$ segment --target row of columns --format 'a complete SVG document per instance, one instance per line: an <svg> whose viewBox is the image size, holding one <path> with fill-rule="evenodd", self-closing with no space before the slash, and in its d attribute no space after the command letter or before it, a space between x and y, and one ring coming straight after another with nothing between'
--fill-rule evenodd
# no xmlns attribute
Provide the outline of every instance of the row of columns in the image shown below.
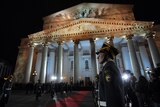
<svg viewBox="0 0 160 107"><path fill-rule="evenodd" d="M136 55L136 52L134 46L133 41L132 39L133 35L128 35L127 38L127 42L130 58L131 64L133 72L136 77L136 78L140 78L139 77L141 74L140 69L140 65L138 61L138 59ZM156 68L158 63L160 63L160 55L157 47L155 42L153 38L153 34L151 33L147 35L146 36L146 37L149 49L152 59L154 66L154 68Z"/></svg>
<svg viewBox="0 0 160 107"><path fill-rule="evenodd" d="M130 58L133 72L137 78L141 75L140 68L140 66L137 58L136 53L134 46L133 41L132 39L133 35L128 35L127 38L127 42ZM160 56L155 42L153 38L153 34L152 36L151 34L146 36L147 37L147 41L151 55L154 65L155 69L157 67L157 63L160 63ZM78 47L79 41L74 41L74 63L73 82L77 82L79 79L79 56L78 51L79 53ZM42 83L45 83L47 63L48 47L48 45L46 44L44 44L43 52L42 57L41 68L40 75L40 79ZM63 52L62 43L58 43L58 52L57 69L57 77L59 83L61 80L63 68ZM25 75L25 83L29 82L31 73L32 65L33 56L34 52L34 46L32 45L30 45L29 53L28 62ZM93 73L93 77L95 77L97 73L96 55L95 52L95 42L94 40L90 40L91 46L91 60ZM111 41L109 41L113 46L113 38L108 39Z"/></svg>
<svg viewBox="0 0 160 107"><path fill-rule="evenodd" d="M46 42L44 45L43 43L42 59L41 63L40 74L39 78L43 84L44 82L45 84L46 79L47 65L48 49L48 45ZM29 47L29 51L27 64L25 73L24 82L27 83L31 80L30 79L32 68L34 52L34 47L35 49L34 45L30 44ZM74 67L73 78L73 82L77 82L79 79L79 52L78 47L79 41L74 41ZM57 77L57 81L60 82L62 78L63 64L63 48L62 46L63 44L59 42L58 45L58 50L57 67L57 72L55 74ZM95 41L91 40L91 47L92 45L91 52L92 62L93 70L92 68L93 72L93 76L94 78L97 73L96 61L95 48Z"/></svg>

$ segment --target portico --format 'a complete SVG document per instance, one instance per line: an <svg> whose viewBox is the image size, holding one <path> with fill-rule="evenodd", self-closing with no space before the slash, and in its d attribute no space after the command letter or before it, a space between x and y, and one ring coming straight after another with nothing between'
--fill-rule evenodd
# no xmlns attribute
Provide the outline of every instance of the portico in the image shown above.
<svg viewBox="0 0 160 107"><path fill-rule="evenodd" d="M19 66L17 64L17 70L16 68L15 75L24 73L21 82L25 83L29 82L31 77L32 71L36 69L38 75L37 75L36 79L40 79L42 83L50 82L53 80L49 79L53 76L57 78L56 82L71 82L75 83L80 80L85 80L85 78L89 77L91 81L94 81L96 75L99 71L100 67L97 63L95 51L99 49L101 45L104 41L107 41L113 45L114 45L121 51L120 55L116 59L117 63L122 72L128 69L126 63L125 54L129 54L130 66L131 64L130 70L134 73L137 78L143 74L141 70L142 65L140 60L137 56L135 45L135 38L138 36L142 41L137 42L143 42L147 37L147 41L153 62L155 68L157 63L160 63L160 58L156 59L160 56L158 50L154 41L152 37L154 33L152 29L154 22L140 21L135 21L134 16L132 12L132 5L108 4L83 3L83 4L78 5L51 15L44 18L44 30L33 34L28 35L28 39L24 40L19 49L22 50L22 46L29 43L29 47L24 47L23 53L20 53L18 58L26 62L26 64L21 65L24 71L18 71ZM82 46L84 41L89 41L86 47ZM124 44L127 49L125 52L123 48ZM37 54L34 53L34 49L36 49ZM120 41L115 43L115 40ZM70 46L72 43L72 49ZM124 53L127 51L129 53ZM17 58L17 63L19 62Z"/></svg>

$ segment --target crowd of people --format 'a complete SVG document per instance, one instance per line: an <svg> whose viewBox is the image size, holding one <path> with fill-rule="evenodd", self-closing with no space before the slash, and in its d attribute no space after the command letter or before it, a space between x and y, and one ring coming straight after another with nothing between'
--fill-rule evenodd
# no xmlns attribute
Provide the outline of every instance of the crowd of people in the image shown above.
<svg viewBox="0 0 160 107"><path fill-rule="evenodd" d="M115 58L116 56L119 52L116 48L109 44L105 42L102 46L100 50L96 53L98 56L98 61L102 66L101 71L96 76L96 80L95 82L91 82L91 81L87 83L91 88L96 106L99 107L160 107L160 65L156 68L149 74L150 80L146 79L146 77L141 75L137 79L132 72L127 70L127 71L122 72L128 75L128 78L123 78L122 75L119 70L115 63ZM84 82L82 81L78 82L74 84L70 84L62 82L58 83L54 82L42 84L40 80L38 80L35 84L32 82L27 83L25 87L26 91L26 94L35 94L35 99L37 100L45 93L49 93L52 99L57 93L66 94L71 93L73 89L73 87L80 87L84 86ZM13 77L11 74L10 76L3 78L1 78L0 83L0 107L5 107L5 103L6 105L10 96L13 84L12 81Z"/></svg>
<svg viewBox="0 0 160 107"><path fill-rule="evenodd" d="M70 84L64 82L56 83L55 82L47 83L42 84L39 79L36 84L34 84L31 82L30 81L27 85L26 83L26 89L25 87L26 91L26 94L35 94L36 100L40 99L38 98L42 96L42 94L50 94L52 99L57 93L65 94L73 92L72 91L73 86Z"/></svg>
<svg viewBox="0 0 160 107"><path fill-rule="evenodd" d="M124 71L128 76L128 78L123 79L122 76L115 63L115 58L118 53L119 53L117 49L108 43L105 42L100 49L96 54L98 55L98 60L101 65L102 65L102 69L97 77L97 89L96 94L97 94L95 98L97 101L96 105L99 107L160 107L160 66L159 66L152 71L149 75L150 75L150 80L147 80L145 76L140 75L139 78L136 78L132 72Z"/></svg>

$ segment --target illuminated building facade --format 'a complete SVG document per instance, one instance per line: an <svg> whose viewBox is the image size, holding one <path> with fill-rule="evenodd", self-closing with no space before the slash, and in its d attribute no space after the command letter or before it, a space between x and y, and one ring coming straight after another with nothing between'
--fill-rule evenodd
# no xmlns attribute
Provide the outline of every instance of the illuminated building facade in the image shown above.
<svg viewBox="0 0 160 107"><path fill-rule="evenodd" d="M122 4L114 4L92 3L83 3L50 15L43 18L44 21L43 30L39 32L32 34L28 35L28 38L23 38L19 47L19 53L17 59L14 75L15 77L15 82L20 83L27 83L32 80L36 81L40 79L42 83L47 83L53 81L62 82L72 82L76 83L78 81L83 80L86 82L90 80L94 82L96 74L98 74L100 69L100 65L98 64L95 52L100 48L104 41L106 41L110 43L120 50L120 54L116 58L116 63L122 73L127 69L134 73L137 78L141 75L147 76L146 71L147 66L151 70L158 66L155 64L160 63L159 48L156 46L160 46L158 42L158 37L159 33L155 31L154 22L142 21L136 21L132 9L134 5ZM36 72L36 76L31 74Z"/></svg>

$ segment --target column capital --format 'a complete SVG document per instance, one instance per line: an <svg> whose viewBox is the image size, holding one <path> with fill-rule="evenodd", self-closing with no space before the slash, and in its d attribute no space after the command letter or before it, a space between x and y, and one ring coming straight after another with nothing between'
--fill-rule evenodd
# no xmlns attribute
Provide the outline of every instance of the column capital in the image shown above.
<svg viewBox="0 0 160 107"><path fill-rule="evenodd" d="M150 32L146 34L145 37L146 38L154 38L156 33L157 32Z"/></svg>
<svg viewBox="0 0 160 107"><path fill-rule="evenodd" d="M57 41L58 46L59 45L63 45L65 43L62 41Z"/></svg>
<svg viewBox="0 0 160 107"><path fill-rule="evenodd" d="M128 40L133 38L132 37L135 35L131 34L130 35L126 35L126 39Z"/></svg>
<svg viewBox="0 0 160 107"><path fill-rule="evenodd" d="M74 40L74 42L73 40L74 44L79 44L79 40Z"/></svg>
<svg viewBox="0 0 160 107"><path fill-rule="evenodd" d="M34 43L28 43L28 47L35 47Z"/></svg>
<svg viewBox="0 0 160 107"><path fill-rule="evenodd" d="M49 42L44 42L43 41L42 46L47 46L51 43Z"/></svg>

